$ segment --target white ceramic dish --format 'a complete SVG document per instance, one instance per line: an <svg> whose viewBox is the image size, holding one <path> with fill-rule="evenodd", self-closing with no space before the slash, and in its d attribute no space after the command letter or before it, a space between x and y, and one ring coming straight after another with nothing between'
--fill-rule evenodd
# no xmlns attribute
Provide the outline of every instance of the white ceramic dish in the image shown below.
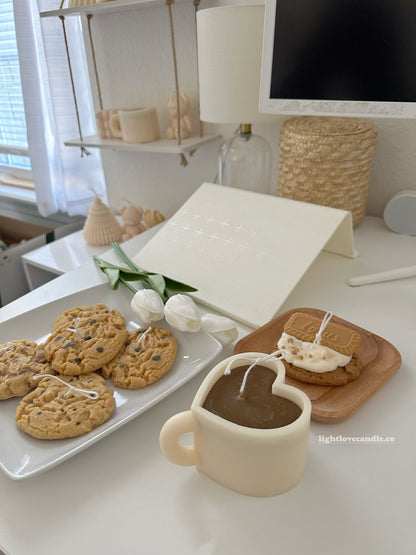
<svg viewBox="0 0 416 555"><path fill-rule="evenodd" d="M184 384L210 363L222 350L222 345L210 335L202 331L195 333L184 333L171 329L178 341L178 353L173 367L162 379L148 387L140 390L130 390L114 387L116 406L114 413L109 420L88 434L75 438L60 440L39 440L31 437L18 429L15 420L15 411L19 401L19 397L0 401L0 467L10 478L18 480L30 477L53 467L68 459L117 429L157 403ZM63 311L74 306L104 303L111 308L116 308L123 314L129 327L134 328L128 322L134 322L135 318L130 309L132 293L122 286L116 291L112 290L106 282L75 294L70 295L13 318L0 324L0 343L14 339L22 339L43 340L49 333L54 320ZM164 320L157 324L170 328Z"/></svg>

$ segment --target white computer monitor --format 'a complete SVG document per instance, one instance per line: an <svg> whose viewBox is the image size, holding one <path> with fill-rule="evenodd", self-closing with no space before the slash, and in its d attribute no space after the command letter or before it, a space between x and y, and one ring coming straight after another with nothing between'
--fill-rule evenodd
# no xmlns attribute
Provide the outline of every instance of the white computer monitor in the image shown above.
<svg viewBox="0 0 416 555"><path fill-rule="evenodd" d="M411 118L416 117L416 0L265 0L265 23L259 106L261 112L275 114L310 115L338 115L345 116Z"/></svg>

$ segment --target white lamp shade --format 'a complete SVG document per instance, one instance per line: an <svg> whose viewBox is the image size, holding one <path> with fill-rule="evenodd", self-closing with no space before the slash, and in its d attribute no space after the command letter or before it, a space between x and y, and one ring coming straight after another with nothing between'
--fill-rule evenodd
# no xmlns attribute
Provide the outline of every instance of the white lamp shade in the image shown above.
<svg viewBox="0 0 416 555"><path fill-rule="evenodd" d="M200 117L202 121L217 123L252 123L262 121L269 121L270 117L258 112L264 21L264 5L241 5L204 9L197 12L198 60L200 101Z"/></svg>

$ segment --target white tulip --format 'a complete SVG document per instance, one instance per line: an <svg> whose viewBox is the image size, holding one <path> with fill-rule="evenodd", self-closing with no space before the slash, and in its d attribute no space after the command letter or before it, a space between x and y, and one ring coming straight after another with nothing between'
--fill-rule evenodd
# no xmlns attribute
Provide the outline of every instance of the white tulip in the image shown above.
<svg viewBox="0 0 416 555"><path fill-rule="evenodd" d="M164 315L164 305L162 300L158 293L151 289L143 289L136 292L131 301L131 310L138 318L142 324L150 324L151 322L163 319Z"/></svg>
<svg viewBox="0 0 416 555"><path fill-rule="evenodd" d="M187 295L181 294L176 294L168 299L165 305L164 313L166 321L173 327L181 331L192 332L196 332L200 330L201 320L199 310L192 298Z"/></svg>
<svg viewBox="0 0 416 555"><path fill-rule="evenodd" d="M213 336L225 346L237 339L238 335L237 327L234 321L226 317L221 316L209 313L202 316L201 321L201 325L202 329Z"/></svg>

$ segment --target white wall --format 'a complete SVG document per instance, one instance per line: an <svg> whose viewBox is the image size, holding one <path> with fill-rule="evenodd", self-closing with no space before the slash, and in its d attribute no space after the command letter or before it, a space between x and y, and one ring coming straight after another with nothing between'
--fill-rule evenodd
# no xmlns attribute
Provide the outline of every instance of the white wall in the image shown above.
<svg viewBox="0 0 416 555"><path fill-rule="evenodd" d="M103 98L105 108L137 105L155 104L158 108L162 133L168 124L166 96L174 91L174 80L170 33L167 6L160 6L93 18L93 33ZM200 148L192 158L188 158L188 167L181 166L179 155L168 155L101 151L110 206L118 210L128 200L147 208L158 209L168 217L205 181L214 181L217 169L217 143ZM416 142L416 120L376 119L371 122L380 130L370 184L368 208L369 215L382 215L386 203L393 194L403 189L416 189L416 158L413 153ZM198 127L195 35L193 2L177 3L173 6L180 89L191 97L193 126ZM276 123L256 126L254 131L265 136L271 143L274 155L273 174L273 186L277 190L279 152L278 143L281 124L288 117L283 117ZM233 126L217 126L205 124L206 132L218 131L226 135L234 131ZM233 2L202 0L200 9Z"/></svg>

